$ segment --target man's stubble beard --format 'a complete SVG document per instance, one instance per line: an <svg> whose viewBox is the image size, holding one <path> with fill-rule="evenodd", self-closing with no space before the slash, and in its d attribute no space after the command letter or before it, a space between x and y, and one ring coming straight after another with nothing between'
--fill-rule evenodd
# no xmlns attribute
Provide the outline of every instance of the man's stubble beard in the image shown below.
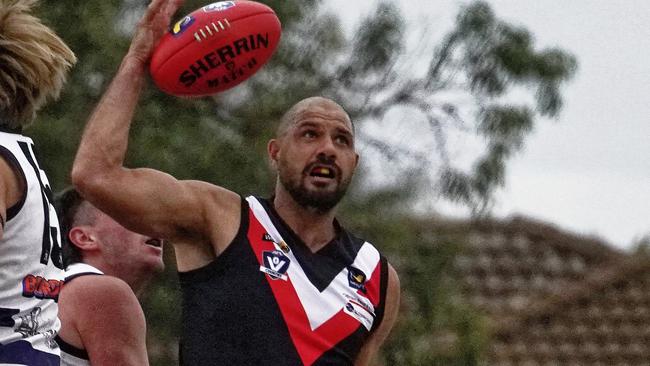
<svg viewBox="0 0 650 366"><path fill-rule="evenodd" d="M280 183L291 196L295 202L301 206L309 209L313 209L320 213L326 213L333 209L340 201L344 196L350 183L351 178L339 180L335 191L310 191L302 184L304 175L300 174L297 179L293 179L282 173L286 169L282 169L281 163L278 170L278 175Z"/></svg>

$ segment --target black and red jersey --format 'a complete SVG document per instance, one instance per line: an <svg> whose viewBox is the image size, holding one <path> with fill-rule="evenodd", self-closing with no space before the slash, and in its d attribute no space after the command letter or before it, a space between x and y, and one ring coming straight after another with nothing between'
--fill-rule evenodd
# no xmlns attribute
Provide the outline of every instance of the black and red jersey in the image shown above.
<svg viewBox="0 0 650 366"><path fill-rule="evenodd" d="M352 365L365 341L383 318L387 281L387 261L371 244L355 237L337 225L337 237L314 254L276 213L268 201L249 196L242 204L241 226L233 242L216 260L204 267L179 274L183 298L183 315L180 357L182 365L272 365L276 366L317 365Z"/></svg>

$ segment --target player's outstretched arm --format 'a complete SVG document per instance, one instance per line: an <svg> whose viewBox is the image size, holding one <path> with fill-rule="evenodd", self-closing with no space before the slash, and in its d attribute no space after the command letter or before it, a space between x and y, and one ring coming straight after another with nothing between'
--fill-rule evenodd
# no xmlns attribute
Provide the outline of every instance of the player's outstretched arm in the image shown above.
<svg viewBox="0 0 650 366"><path fill-rule="evenodd" d="M65 332L59 335L67 341L74 339L86 350L91 365L96 366L144 366L148 365L148 360L146 348L146 321L138 300L129 286L123 281L117 278L109 276L83 276L65 286L63 290L60 318L66 325Z"/></svg>
<svg viewBox="0 0 650 366"><path fill-rule="evenodd" d="M388 268L388 278L386 302L384 317L379 327L373 333L363 346L355 362L355 366L369 366L379 350L380 346L384 343L394 325L398 315L400 300L400 285L398 276L393 267L389 263Z"/></svg>
<svg viewBox="0 0 650 366"><path fill-rule="evenodd" d="M127 149L129 129L139 97L147 76L147 64L155 46L168 27L172 15L181 4L183 0L153 0L138 25L129 50L124 58L116 75L87 123L73 167L72 176L73 183L83 196L101 210L112 216L127 228L152 236L173 239L181 235L204 237L206 209L204 203L209 194L217 206L223 201L226 208L235 207L239 204L239 198L233 193L205 183L179 181L167 174L150 169L129 169L122 167Z"/></svg>
<svg viewBox="0 0 650 366"><path fill-rule="evenodd" d="M165 32L176 6L180 5L180 1L168 0L154 0L149 6L138 25L128 52L121 64L117 73L88 121L73 165L72 182L82 195L101 210L116 218L127 221L125 226L150 234L169 236L168 225L161 221L165 217L155 217L174 211L173 202L182 202L191 206L191 193L172 177L156 171L143 169L133 170L124 168L123 164L127 148L130 125L146 78L146 65L155 45ZM134 223L132 218L141 217L143 222Z"/></svg>

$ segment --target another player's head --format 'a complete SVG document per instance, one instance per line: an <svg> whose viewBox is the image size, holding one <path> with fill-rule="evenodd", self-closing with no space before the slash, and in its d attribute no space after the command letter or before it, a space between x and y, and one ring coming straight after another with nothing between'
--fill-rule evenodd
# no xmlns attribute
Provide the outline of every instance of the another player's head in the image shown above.
<svg viewBox="0 0 650 366"><path fill-rule="evenodd" d="M358 162L358 155L355 148L354 127L346 111L332 100L320 97L313 97L302 100L289 109L282 118L276 132L276 138L269 142L268 150L272 165L277 169L278 177L276 189L285 189L297 203L304 207L312 208L324 213L334 208L346 192Z"/></svg>
<svg viewBox="0 0 650 366"><path fill-rule="evenodd" d="M164 264L162 258L162 241L129 231L107 215L82 198L75 189L66 189L57 197L62 235L64 260L67 265L77 262L82 262L95 266L106 273L123 279L128 282L130 278L146 276L163 270Z"/></svg>
<svg viewBox="0 0 650 366"><path fill-rule="evenodd" d="M68 71L76 61L74 54L62 40L50 29L42 24L40 20L29 13L36 0L0 0L0 127L12 129L19 129L33 121L37 112L48 100L57 98L63 86Z"/></svg>

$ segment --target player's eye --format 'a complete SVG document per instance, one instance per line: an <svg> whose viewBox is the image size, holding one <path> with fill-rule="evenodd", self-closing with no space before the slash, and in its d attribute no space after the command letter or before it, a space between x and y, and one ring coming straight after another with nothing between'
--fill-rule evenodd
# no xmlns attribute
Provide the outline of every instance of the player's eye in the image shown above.
<svg viewBox="0 0 650 366"><path fill-rule="evenodd" d="M315 131L311 130L305 130L304 132L303 130L302 136L308 138L313 138L317 137L317 133Z"/></svg>
<svg viewBox="0 0 650 366"><path fill-rule="evenodd" d="M348 146L350 145L350 141L348 137L344 135L340 135L335 138L335 140L336 142L343 145Z"/></svg>

